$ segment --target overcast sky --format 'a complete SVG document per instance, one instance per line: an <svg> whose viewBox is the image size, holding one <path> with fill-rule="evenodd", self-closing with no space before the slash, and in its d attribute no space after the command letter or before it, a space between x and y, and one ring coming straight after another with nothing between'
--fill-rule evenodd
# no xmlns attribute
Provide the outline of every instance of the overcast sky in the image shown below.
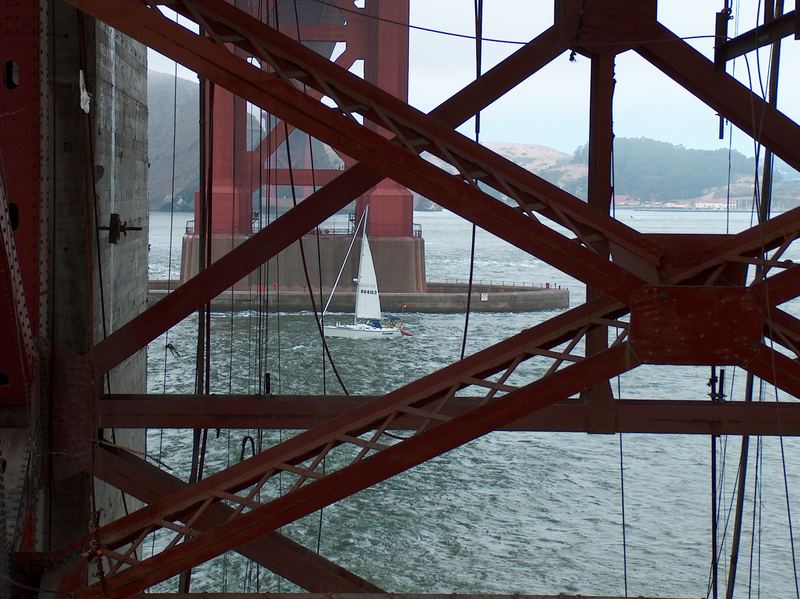
<svg viewBox="0 0 800 599"><path fill-rule="evenodd" d="M481 141L540 143L569 153L588 139L589 60L579 56L573 63L566 53L482 113ZM728 147L728 139L718 140L718 118L713 111L631 51L617 57L614 108L615 134L619 137L647 137L695 148ZM410 40L409 100L412 105L427 112L464 86L475 76L474 41L412 29ZM484 0L484 37L520 41L530 40L552 24L553 0ZM474 34L473 0L411 0L411 25L470 35ZM659 20L680 36L700 36L713 34L715 12L721 8L722 0L661 0L659 11ZM782 46L779 108L794 120L800 121L800 43L788 36ZM748 31L755 23L758 0L740 0L733 3L738 12L730 25L730 33ZM485 71L517 49L519 45L484 42L483 65ZM752 138L734 129L732 146L748 155L753 155ZM150 69L172 73L172 63L150 51ZM693 46L711 58L713 51L713 39L690 40ZM727 70L735 69L735 76L747 84L747 69L743 59L737 59ZM758 89L756 54L750 54L750 64L754 87ZM768 53L762 51L760 64L764 79L768 70ZM460 129L465 135L472 135L473 125L469 123ZM795 1L787 0L786 11L794 9ZM181 70L181 76L192 77L191 73Z"/></svg>

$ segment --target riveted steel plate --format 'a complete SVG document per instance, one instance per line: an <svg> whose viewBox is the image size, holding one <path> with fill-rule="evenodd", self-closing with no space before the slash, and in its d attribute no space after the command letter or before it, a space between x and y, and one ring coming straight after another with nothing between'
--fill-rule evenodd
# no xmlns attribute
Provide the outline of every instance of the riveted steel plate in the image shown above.
<svg viewBox="0 0 800 599"><path fill-rule="evenodd" d="M739 363L754 353L761 344L766 312L762 299L755 293L745 288L648 286L638 293L631 305L630 341L637 358L644 363L657 364L695 364L722 365Z"/></svg>

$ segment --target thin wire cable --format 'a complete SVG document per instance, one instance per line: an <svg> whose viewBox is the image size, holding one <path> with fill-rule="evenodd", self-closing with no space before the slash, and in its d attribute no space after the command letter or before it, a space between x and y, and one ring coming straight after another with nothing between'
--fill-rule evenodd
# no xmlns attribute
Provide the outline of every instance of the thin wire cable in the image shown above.
<svg viewBox="0 0 800 599"><path fill-rule="evenodd" d="M173 83L173 113L171 169L170 218L169 223L167 295L170 291L172 278L172 252L173 240L175 181L176 161L177 115L177 78L178 63L174 60ZM169 337L171 328L168 328L165 334L165 341L163 358L162 393L166 394L167 366L170 346ZM159 429L158 462L162 464L163 456L164 428ZM155 554L155 543L157 534L153 534L151 538L151 554ZM174 22L179 23L180 14L176 13Z"/></svg>
<svg viewBox="0 0 800 599"><path fill-rule="evenodd" d="M623 436L620 431L619 438L620 489L621 499L621 506L623 553L623 577L625 598L628 594L627 542L624 490ZM614 139L612 134L610 162L611 170L611 212L612 218L616 219L616 200L615 161ZM617 374L617 399L621 399L621 376ZM619 328L615 328L617 336L619 336Z"/></svg>
<svg viewBox="0 0 800 599"><path fill-rule="evenodd" d="M779 432L780 449L786 504L795 591L796 598L800 599L800 586L798 582L797 565L790 500L783 435ZM779 428L781 423L780 414L780 403L777 382L777 367L775 363L774 339L770 339L772 375L774 383L773 388L778 412L777 417ZM761 130L766 111L766 104L761 112L758 130L754 132L754 144L758 151L761 147L757 140L761 138L758 134ZM765 286L764 300L766 307L768 328L772 328L769 294L769 287ZM756 64L762 97L765 96L758 52L756 52ZM751 92L751 112L753 116L754 129L756 127L755 108L752 98L752 80L749 65L747 61ZM759 205L759 218L764 214L764 219L769 218L769 204L762 209ZM760 20L761 1L759 0L757 7L757 13L756 24ZM754 197L757 204L759 196L758 183L754 187ZM766 259L767 253L762 240L761 256ZM756 176L758 173L758 152L756 158ZM763 227L759 227L759 231L763 233ZM773 59L771 54L770 59L770 66Z"/></svg>
<svg viewBox="0 0 800 599"><path fill-rule="evenodd" d="M626 512L625 507L624 476L623 445L623 434L619 432L619 460L620 482L621 510L622 541L623 543L623 570L624 596L628 598L628 577L627 554ZM617 397L621 399L621 379L619 375L617 377Z"/></svg>
<svg viewBox="0 0 800 599"><path fill-rule="evenodd" d="M757 597L760 599L761 595L761 562L762 554L761 547L763 527L762 523L763 511L763 474L762 476L762 481L759 485L758 490L759 516L758 517L758 563L757 567L758 577ZM761 445L763 441L761 437L759 437L757 443L757 449L759 464L759 470L763 473L763 457L764 453Z"/></svg>
<svg viewBox="0 0 800 599"><path fill-rule="evenodd" d="M322 388L323 396L327 394L326 387L326 354L328 354L324 335L324 310L318 317L323 333L321 336L321 343ZM316 226L315 231L317 256L318 274L319 301L321 307L323 300L321 248L319 226ZM311 135L307 134L308 140L309 154L312 182L312 193L316 192L315 171L313 147L313 141ZM319 509L316 552L319 556L321 546L324 508ZM299 15L296 0L293 1L297 41L302 44L299 21ZM326 467L327 455L322 460L322 472L325 473ZM309 292L312 296L313 301L313 292L309 283ZM317 316L316 308L312 300L312 305ZM306 86L303 82L303 91L306 92Z"/></svg>
<svg viewBox="0 0 800 599"><path fill-rule="evenodd" d="M346 8L329 0L310 0L316 3L350 14L363 18L386 23L413 30L466 40L475 40L477 36L421 26L369 14L362 10ZM522 46L527 45L530 41L525 41L488 37L483 37L482 42ZM637 45L647 43L667 43L677 41L674 37L668 38L657 38L631 41L628 45ZM676 39L686 41L700 39L716 39L717 36L708 34L683 36ZM615 45L619 42L597 42L596 46ZM551 44L538 44L542 46L561 46L560 42Z"/></svg>
<svg viewBox="0 0 800 599"><path fill-rule="evenodd" d="M624 479L623 443L623 435L619 432L619 455L620 477L621 510L622 526L623 548L623 569L624 591L624 596L628 598L628 578L627 555L626 515L625 502Z"/></svg>
<svg viewBox="0 0 800 599"><path fill-rule="evenodd" d="M782 470L783 475L787 517L791 551L794 582L796 597L800 599L800 586L798 582L797 563L793 530L793 524L791 512L791 506L786 466L786 462L783 435L779 435ZM775 387L776 402L778 397L777 387Z"/></svg>
<svg viewBox="0 0 800 599"><path fill-rule="evenodd" d="M718 522L717 489L717 435L711 434L711 494L712 528L711 532L712 550L712 595L713 599L718 599ZM716 366L711 366L711 377L709 381L712 402L718 401L717 390L717 383Z"/></svg>
<svg viewBox="0 0 800 599"><path fill-rule="evenodd" d="M470 254L469 270L463 333L460 354L460 359L464 359L466 351L466 346L468 337L470 313L473 288L477 226L473 221L471 229ZM475 40L475 54L476 80L480 78L482 69L482 47L483 11L483 0L474 0ZM480 132L480 110L475 115L474 127L475 137L475 142L479 144Z"/></svg>

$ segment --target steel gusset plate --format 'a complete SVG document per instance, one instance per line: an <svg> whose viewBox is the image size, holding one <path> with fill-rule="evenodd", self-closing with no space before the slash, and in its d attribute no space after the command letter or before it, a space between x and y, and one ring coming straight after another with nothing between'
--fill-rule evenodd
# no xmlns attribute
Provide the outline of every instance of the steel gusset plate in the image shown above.
<svg viewBox="0 0 800 599"><path fill-rule="evenodd" d="M395 179L600 291L603 296L286 441L202 481L165 496L148 507L99 529L100 549L113 565L104 583L79 592L78 596L127 596L467 442L630 369L641 363L713 363L721 359L742 366L797 396L800 373L797 363L760 342L761 330L788 343L799 336L795 321L781 316L777 300L796 296L797 269L782 266L784 272L750 286L715 287L721 271L734 262L753 262L767 248L786 248L800 229L797 209L770 223L676 257L662 245L585 206L451 131L531 70L493 70L431 114L426 116L324 61L219 0L181 3L189 10L229 29L224 39L247 45L275 70L267 74L220 45L173 24L155 10L129 0L109 6L98 0L71 0L80 7L362 162L349 170L96 347L94 357L103 373L386 176ZM799 166L798 150L787 141L798 136L798 127L731 79L720 84L723 94L700 81L711 63L652 21L643 29L662 35L667 43L634 46L643 56L747 130L744 103L767 115L757 136L791 164ZM705 339L702 327L692 326L682 310L699 301L728 305L725 314L743 325L740 332L724 336L724 322L715 327L723 340ZM574 350L592 332L631 310L631 324L610 347L586 358ZM630 271L593 250L587 231L634 255L640 263ZM542 34L555 45L525 47L545 64L576 36L557 27ZM172 543L148 560L138 561L135 550L153 530L172 530ZM478 389L483 399L475 409L452 418L444 408L462 393ZM227 522L206 530L194 524L223 500L234 510ZM403 440L387 434L394 420L408 414L421 418L415 434ZM477 179L492 184L520 202L521 210L511 209L477 189ZM338 104L333 110L299 91L290 79L317 86ZM553 215L576 236L573 240L540 224L528 210ZM351 116L358 111L397 135L392 141L364 128ZM438 155L457 169L454 177L420 158L423 149ZM319 465L334 451L350 456L338 469L323 470ZM278 473L293 481L287 494L277 496L271 487ZM82 539L56 553L65 556L81 551L93 539ZM592 51L591 27L587 22L580 48ZM698 322L708 316L701 308L689 311ZM510 80L492 79L492 72L511 74ZM657 342L666 335L669 351Z"/></svg>

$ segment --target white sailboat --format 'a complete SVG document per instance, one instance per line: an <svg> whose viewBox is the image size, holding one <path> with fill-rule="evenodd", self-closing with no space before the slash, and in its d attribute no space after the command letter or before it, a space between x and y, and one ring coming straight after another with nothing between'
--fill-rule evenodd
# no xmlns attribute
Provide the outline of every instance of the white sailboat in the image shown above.
<svg viewBox="0 0 800 599"><path fill-rule="evenodd" d="M392 321L389 325L385 324L382 315L377 279L366 231L367 213L368 207L362 216L360 226L363 222L363 227L357 283L354 319L352 324L344 324L337 322L335 326L324 325L324 337L363 339L394 338L404 335L411 335L398 321ZM352 248L352 243L344 260L340 276ZM354 240L358 233L358 226L352 239ZM331 293L332 298L339 276Z"/></svg>

